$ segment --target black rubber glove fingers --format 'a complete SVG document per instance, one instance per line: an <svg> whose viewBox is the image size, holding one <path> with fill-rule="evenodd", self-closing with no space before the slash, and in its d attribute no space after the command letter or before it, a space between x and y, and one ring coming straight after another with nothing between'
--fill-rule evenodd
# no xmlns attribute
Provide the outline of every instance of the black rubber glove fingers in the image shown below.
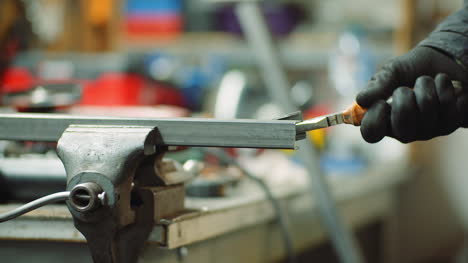
<svg viewBox="0 0 468 263"><path fill-rule="evenodd" d="M417 78L421 76L429 76L433 78L439 73L446 73L453 80L459 80L468 84L468 75L466 71L450 57L430 47L419 46L409 52L386 63L373 77L369 82L366 88L359 93L356 98L357 103L363 107L368 108L374 103L380 100L386 100L393 94L394 90L402 86L409 87L413 87Z"/></svg>
<svg viewBox="0 0 468 263"><path fill-rule="evenodd" d="M421 114L418 107L415 94L413 90L407 87L400 87L394 91L392 96L393 100L392 102L391 117L391 125L393 136L402 142L407 143L415 140L418 134L418 128L420 124L420 119Z"/></svg>
<svg viewBox="0 0 468 263"><path fill-rule="evenodd" d="M461 127L466 128L468 128L468 92L465 91L460 94L457 95L457 109L460 114L460 123Z"/></svg>
<svg viewBox="0 0 468 263"><path fill-rule="evenodd" d="M457 80L468 84L468 72L451 57L439 50L429 47L419 46L404 55L396 58L385 65L369 82L366 88L359 93L356 98L357 103L363 107L369 109L361 124L361 132L365 140L369 142L376 142L387 136L393 137L405 143L417 140L427 140L437 136L449 134L461 126L468 128L468 91L460 95L456 95L451 80ZM393 101L388 107L381 104L391 97Z"/></svg>
<svg viewBox="0 0 468 263"><path fill-rule="evenodd" d="M395 88L399 86L398 80L398 76L397 67L395 62L392 62L385 65L380 71L375 74L369 82L366 88L359 93L356 98L356 102L361 106L365 108L369 108L374 103L380 100L385 100L391 96Z"/></svg>
<svg viewBox="0 0 468 263"><path fill-rule="evenodd" d="M382 99L374 104L368 110L364 116L361 122L360 130L363 137L367 142L371 143L375 143L379 141L384 137L388 135L391 129L390 118L391 108L389 104Z"/></svg>
<svg viewBox="0 0 468 263"><path fill-rule="evenodd" d="M455 90L449 78L446 74L438 74L434 79L427 76L422 76L417 79L413 89L406 87L400 87L395 90L391 96L392 100L390 104L381 100L371 106L361 122L361 132L363 137L367 142L374 143L380 141L383 137L388 136L392 137L404 143L420 140L428 140L437 136L446 135L456 130L462 123L460 116L466 116L460 113L459 109L468 110L468 96L457 97Z"/></svg>
<svg viewBox="0 0 468 263"><path fill-rule="evenodd" d="M457 99L454 88L450 79L446 74L441 73L436 76L435 81L436 88L439 101L440 105L439 113L440 119L438 123L438 134L432 137L438 136L447 135L451 133L461 126L459 114L457 108Z"/></svg>
<svg viewBox="0 0 468 263"><path fill-rule="evenodd" d="M413 90L415 95L417 106L420 114L421 120L420 133L421 139L429 139L430 135L426 135L426 131L435 130L439 119L439 115L438 110L440 106L435 83L433 79L427 76L422 76L417 79Z"/></svg>

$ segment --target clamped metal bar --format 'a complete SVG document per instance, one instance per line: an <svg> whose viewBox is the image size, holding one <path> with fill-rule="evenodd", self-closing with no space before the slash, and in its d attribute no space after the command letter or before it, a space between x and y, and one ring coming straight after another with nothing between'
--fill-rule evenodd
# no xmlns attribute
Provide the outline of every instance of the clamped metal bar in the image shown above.
<svg viewBox="0 0 468 263"><path fill-rule="evenodd" d="M248 119L224 120L201 118L134 118L82 116L58 114L20 113L2 113L0 117L0 140L38 141L57 141L65 130L71 125L103 125L126 126L145 126L158 127L161 145L172 146L209 147L267 148L284 149L295 149L296 121L292 120L256 120Z"/></svg>

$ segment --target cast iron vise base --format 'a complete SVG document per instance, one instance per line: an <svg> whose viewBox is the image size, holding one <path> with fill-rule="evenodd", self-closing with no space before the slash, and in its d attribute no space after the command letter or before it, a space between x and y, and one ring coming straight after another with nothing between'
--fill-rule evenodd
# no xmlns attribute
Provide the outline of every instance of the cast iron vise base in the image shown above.
<svg viewBox="0 0 468 263"><path fill-rule="evenodd" d="M183 182L192 176L176 165L162 158L167 148L157 146L162 145L161 138L157 128L144 126L126 126L72 125L67 128L58 142L58 154L63 163L67 173L67 190L71 191L70 198L67 205L73 217L75 226L85 237L88 243L94 262L104 263L137 262L139 253L152 230L155 222L165 216L180 212L184 207L184 193Z"/></svg>

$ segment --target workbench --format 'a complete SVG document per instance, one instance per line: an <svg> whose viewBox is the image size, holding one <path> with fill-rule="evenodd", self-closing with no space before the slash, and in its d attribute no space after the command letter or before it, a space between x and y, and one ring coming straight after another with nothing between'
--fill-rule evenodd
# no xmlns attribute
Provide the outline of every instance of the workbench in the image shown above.
<svg viewBox="0 0 468 263"><path fill-rule="evenodd" d="M186 212L172 218L168 218L153 230L139 262L273 262L284 258L283 244L280 237L278 226L274 221L274 210L262 191L250 181L245 181L227 197L217 198L186 198ZM84 237L73 225L72 217L65 205L50 205L0 225L0 256L3 262L48 262L92 262ZM363 226L382 219L391 214L399 186L408 176L408 171L401 161L395 160L382 164L376 165L357 175L329 176L331 188L345 222L355 230ZM300 252L325 242L326 236L317 211L311 211L310 207L316 207L308 191L305 172L300 166L287 167L288 173L269 181L268 176L264 177L286 212L296 251ZM277 168L287 163L275 162L270 171L284 171L285 167ZM10 210L18 205L10 204L0 206L0 213Z"/></svg>

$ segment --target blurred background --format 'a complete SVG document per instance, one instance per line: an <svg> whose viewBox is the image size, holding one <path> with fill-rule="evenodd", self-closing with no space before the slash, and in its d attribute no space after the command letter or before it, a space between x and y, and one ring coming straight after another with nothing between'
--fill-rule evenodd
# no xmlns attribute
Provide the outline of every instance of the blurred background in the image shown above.
<svg viewBox="0 0 468 263"><path fill-rule="evenodd" d="M200 116L227 119L237 118L272 119L280 117L283 113L270 97L258 64L235 14L235 4L196 0L1 0L0 5L0 93L2 106L10 111L31 112L64 112L77 114L166 117ZM361 180L362 187L380 180L374 178L397 178L387 185L383 183L376 191L390 190L392 194L391 204L359 228L362 243L370 262L462 262L465 233L468 229L468 178L465 159L468 151L467 131L459 130L453 135L429 141L404 145L391 139L372 145L365 143L356 127L337 127L311 132L308 137L320 152L320 164L327 177L346 191L349 180ZM354 101L355 95L367 82L379 66L393 57L405 53L426 36L442 19L462 6L462 0L327 0L279 0L262 2L261 7L291 85L290 96L307 118L342 110ZM49 153L54 145L2 142L3 159ZM16 193L7 172L11 165L4 162L1 166L4 202L29 200L33 197ZM303 253L304 262L322 257L323 262L335 262L326 241ZM270 164L279 158L301 167L301 161L290 151L275 151L275 155L260 160ZM173 157L182 160L193 158L211 162L197 150L176 152ZM263 153L232 150L230 154L248 159L258 158ZM10 253L0 249L0 255Z"/></svg>

